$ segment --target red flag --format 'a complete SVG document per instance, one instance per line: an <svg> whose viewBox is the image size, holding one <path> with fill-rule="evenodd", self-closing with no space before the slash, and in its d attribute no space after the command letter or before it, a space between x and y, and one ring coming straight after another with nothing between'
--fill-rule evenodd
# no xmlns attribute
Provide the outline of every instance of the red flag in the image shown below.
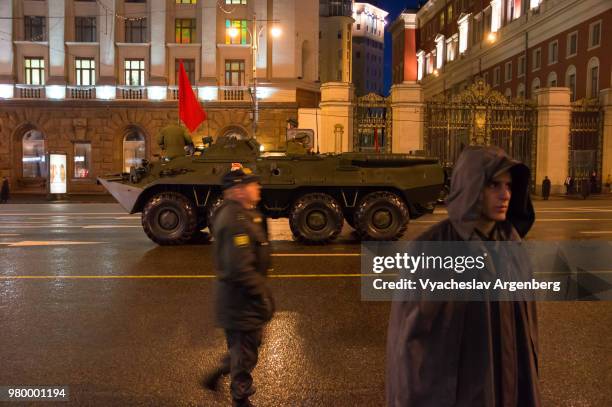
<svg viewBox="0 0 612 407"><path fill-rule="evenodd" d="M197 129L202 122L207 119L206 113L201 106L193 90L181 59L179 70L179 117L184 123L191 133L192 132Z"/></svg>
<svg viewBox="0 0 612 407"><path fill-rule="evenodd" d="M378 131L378 128L374 128L374 144L375 150L378 154L379 150Z"/></svg>

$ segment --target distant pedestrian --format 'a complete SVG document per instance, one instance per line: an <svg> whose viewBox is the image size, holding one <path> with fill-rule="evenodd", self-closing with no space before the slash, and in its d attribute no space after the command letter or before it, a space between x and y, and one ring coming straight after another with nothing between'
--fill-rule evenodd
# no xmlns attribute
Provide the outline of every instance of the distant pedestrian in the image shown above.
<svg viewBox="0 0 612 407"><path fill-rule="evenodd" d="M585 177L581 180L580 188L581 192L581 196L585 199L590 195L591 191L591 182L589 178Z"/></svg>
<svg viewBox="0 0 612 407"><path fill-rule="evenodd" d="M542 183L542 192L543 200L548 200L550 194L551 186L551 182L550 180L546 175Z"/></svg>
<svg viewBox="0 0 612 407"><path fill-rule="evenodd" d="M220 365L204 379L203 385L210 390L216 390L220 377L229 373L231 377L231 395L234 407L244 407L253 406L248 399L255 391L251 374L256 365L264 327L272 317L274 310L274 301L265 280L270 262L270 249L263 217L255 208L260 199L260 191L259 178L246 169L239 168L223 176L224 202L217 211L213 223L215 265L217 276L216 307L216 318L220 327L224 329L228 350Z"/></svg>
<svg viewBox="0 0 612 407"><path fill-rule="evenodd" d="M573 191L573 184L574 182L573 177L569 176L565 179L564 185L566 188L566 195L570 195Z"/></svg>
<svg viewBox="0 0 612 407"><path fill-rule="evenodd" d="M386 397L388 407L481 406L485 407L504 406L537 407L541 405L538 376L538 328L535 302L522 301L402 301L397 299L392 302L387 339ZM418 237L417 241L521 241L536 220L529 192L530 173L527 166L508 157L503 150L496 147L475 147L469 146L461 153L454 168L450 194L447 200L448 218L434 225ZM531 274L529 262L515 256L508 259L517 275Z"/></svg>
<svg viewBox="0 0 612 407"><path fill-rule="evenodd" d="M0 193L0 203L7 203L10 198L10 190L8 178L5 176L2 181Z"/></svg>

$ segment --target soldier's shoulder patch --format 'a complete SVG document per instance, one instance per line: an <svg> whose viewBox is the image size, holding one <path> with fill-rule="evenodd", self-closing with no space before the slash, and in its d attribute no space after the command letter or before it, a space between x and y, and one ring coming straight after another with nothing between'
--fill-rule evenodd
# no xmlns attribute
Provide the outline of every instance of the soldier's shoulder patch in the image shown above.
<svg viewBox="0 0 612 407"><path fill-rule="evenodd" d="M240 235L235 235L233 238L234 244L236 247L240 247L247 246L250 242L249 236L245 234L238 234Z"/></svg>

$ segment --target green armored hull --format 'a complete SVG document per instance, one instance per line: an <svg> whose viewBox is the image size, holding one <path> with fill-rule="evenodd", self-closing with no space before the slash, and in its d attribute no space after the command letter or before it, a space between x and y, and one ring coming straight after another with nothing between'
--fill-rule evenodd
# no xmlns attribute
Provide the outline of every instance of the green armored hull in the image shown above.
<svg viewBox="0 0 612 407"><path fill-rule="evenodd" d="M444 184L444 172L436 159L409 155L348 153L339 154L271 153L260 153L260 145L254 140L223 139L199 154L151 163L145 162L127 174L98 178L100 182L120 203L130 213L142 213L143 228L149 237L159 244L183 244L198 236L209 225L216 209L222 201L221 178L233 165L240 164L251 169L261 177L262 191L261 211L267 216L273 218L289 217L291 230L297 240L310 243L325 243L335 239L340 232L345 220L363 240L395 240L403 235L410 219L416 218L431 210Z"/></svg>

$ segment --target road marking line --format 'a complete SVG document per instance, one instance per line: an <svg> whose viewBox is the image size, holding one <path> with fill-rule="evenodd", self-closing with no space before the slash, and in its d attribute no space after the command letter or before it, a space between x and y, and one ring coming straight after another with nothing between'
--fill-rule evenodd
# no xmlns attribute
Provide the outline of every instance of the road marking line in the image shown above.
<svg viewBox="0 0 612 407"><path fill-rule="evenodd" d="M103 229L122 228L142 228L142 226L140 225L89 225L85 226L82 226L83 229Z"/></svg>
<svg viewBox="0 0 612 407"><path fill-rule="evenodd" d="M101 244L105 242L90 242L68 241L22 241L20 242L0 242L0 245L3 245L11 247L22 247L45 246L50 246L71 245L80 245Z"/></svg>
<svg viewBox="0 0 612 407"><path fill-rule="evenodd" d="M0 234L0 237L11 237L18 236L21 234L14 234L8 233L10 234Z"/></svg>
<svg viewBox="0 0 612 407"><path fill-rule="evenodd" d="M126 212L102 212L98 213L86 212L82 213L74 212L38 212L34 213L26 212L22 213L16 212L4 213L0 211L0 216L68 216L72 215L76 216L91 215L126 215Z"/></svg>
<svg viewBox="0 0 612 407"><path fill-rule="evenodd" d="M578 233L585 234L612 234L612 231L582 231Z"/></svg>

